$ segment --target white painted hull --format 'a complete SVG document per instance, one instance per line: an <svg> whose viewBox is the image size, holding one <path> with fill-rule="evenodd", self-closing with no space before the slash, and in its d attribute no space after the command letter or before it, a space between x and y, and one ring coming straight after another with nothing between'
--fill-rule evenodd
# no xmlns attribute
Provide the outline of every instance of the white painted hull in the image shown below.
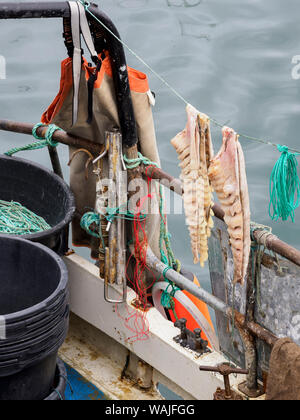
<svg viewBox="0 0 300 420"><path fill-rule="evenodd" d="M99 271L94 265L76 254L64 258L69 270L70 280L71 310L74 315L72 319L69 338L61 350L61 355L68 363L103 391L109 398L118 399L156 399L161 397L157 390L156 385L160 383L166 386L184 399L211 400L218 386L223 388L223 379L219 374L199 372L199 365L216 366L227 361L222 354L215 351L201 356L190 350L183 348L172 340L178 334L178 330L154 308L150 309L147 315L147 320L149 324L149 336L147 340L132 343L128 341L129 332L123 319L132 308L131 304L136 298L135 293L129 288L127 303L118 306L118 314L114 306L104 301L104 282L99 277ZM231 380L233 389L237 391L237 385L246 379L242 376L236 378L232 376ZM131 360L125 375L131 377L131 381L120 379L127 360ZM112 293L119 293L114 289Z"/></svg>

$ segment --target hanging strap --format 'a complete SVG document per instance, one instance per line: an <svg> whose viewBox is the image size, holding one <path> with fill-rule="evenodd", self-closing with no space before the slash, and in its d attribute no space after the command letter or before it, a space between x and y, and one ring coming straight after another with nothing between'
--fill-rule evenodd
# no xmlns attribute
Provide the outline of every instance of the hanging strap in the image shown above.
<svg viewBox="0 0 300 420"><path fill-rule="evenodd" d="M91 55L91 57L96 66L94 73L91 74L88 81L88 116L87 123L91 125L93 118L93 99L94 89L95 83L98 77L98 75L102 65L102 61L98 57L97 51L96 51L92 37L89 24L87 18L85 9L82 3L78 1L78 5L80 16L80 22L81 32L84 38L86 44Z"/></svg>
<svg viewBox="0 0 300 420"><path fill-rule="evenodd" d="M94 73L90 75L88 82L88 117L87 122L91 125L93 118L93 98L94 86L101 68L102 62L98 57L97 51L96 51L88 22L85 9L81 2L69 1L71 12L71 25L74 48L73 59L73 81L74 86L73 101L73 125L75 125L78 119L79 99L79 92L81 72L82 62L81 35L82 34L92 59L96 66Z"/></svg>
<svg viewBox="0 0 300 420"><path fill-rule="evenodd" d="M79 93L80 81L81 76L82 58L81 40L80 27L80 17L79 10L77 2L69 1L69 5L71 13L71 24L73 43L74 47L73 56L73 112L72 119L73 126L76 124L78 117Z"/></svg>
<svg viewBox="0 0 300 420"><path fill-rule="evenodd" d="M93 62L97 65L99 60L97 52L95 48L90 29L88 21L86 16L86 12L84 7L82 3L78 1L77 3L78 5L80 17L80 24L81 32L84 38L84 40L89 51L91 55Z"/></svg>

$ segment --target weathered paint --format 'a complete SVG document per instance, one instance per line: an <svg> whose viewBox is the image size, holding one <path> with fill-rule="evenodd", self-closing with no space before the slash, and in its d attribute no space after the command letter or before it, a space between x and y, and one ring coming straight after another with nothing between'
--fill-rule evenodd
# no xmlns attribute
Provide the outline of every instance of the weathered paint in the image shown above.
<svg viewBox="0 0 300 420"><path fill-rule="evenodd" d="M102 391L101 391L85 378L77 372L77 371L67 364L66 365L68 381L68 384L65 395L67 401L71 401L77 400L75 401L98 400L105 400L107 399Z"/></svg>
<svg viewBox="0 0 300 420"><path fill-rule="evenodd" d="M288 336L300 345L300 268L292 262L279 258L279 267L275 257L265 254L262 260L260 292L260 305L256 303L255 307L254 322L270 331L279 338ZM213 294L245 315L247 301L246 284L243 286L237 285L233 305L233 288L232 284L233 270L233 258L229 243L229 239L225 223L215 218L215 226L209 244L209 261ZM218 330L221 350L233 359L239 366L245 366L244 345L236 328L232 339L230 322L220 313L216 312ZM260 370L266 372L268 369L272 340L267 340L268 344L257 339L256 344L258 352L258 363Z"/></svg>

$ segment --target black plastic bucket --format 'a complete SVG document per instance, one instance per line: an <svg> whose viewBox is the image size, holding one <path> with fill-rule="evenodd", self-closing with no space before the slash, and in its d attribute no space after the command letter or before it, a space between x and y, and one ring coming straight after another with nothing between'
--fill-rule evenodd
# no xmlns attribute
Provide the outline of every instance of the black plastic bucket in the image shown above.
<svg viewBox="0 0 300 420"><path fill-rule="evenodd" d="M65 394L68 380L67 379L67 373L65 365L61 359L57 359L57 365L54 382L53 390L52 393L44 400L50 401L54 401L65 400Z"/></svg>
<svg viewBox="0 0 300 420"><path fill-rule="evenodd" d="M60 251L62 240L62 233L64 229L71 221L75 212L75 199L68 185L59 177L52 172L41 166L33 162L17 158L0 155L0 199L6 201L15 201L20 203L39 216L43 217L52 228L49 230L35 234L21 236L25 239L41 243L58 252Z"/></svg>
<svg viewBox="0 0 300 420"><path fill-rule="evenodd" d="M33 243L26 240L5 235L0 235L0 322L7 326L8 336L0 338L0 400L43 400L50 394L54 380L58 350L66 338L69 320L68 283L67 269L61 258L51 250L38 243ZM51 318L54 312L55 316Z"/></svg>

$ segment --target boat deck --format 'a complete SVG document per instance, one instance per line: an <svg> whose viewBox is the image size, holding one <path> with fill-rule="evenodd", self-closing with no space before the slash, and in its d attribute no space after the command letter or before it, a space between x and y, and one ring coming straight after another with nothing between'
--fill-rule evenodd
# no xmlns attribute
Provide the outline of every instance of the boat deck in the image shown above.
<svg viewBox="0 0 300 420"><path fill-rule="evenodd" d="M94 400L107 400L103 392L96 387L89 381L78 372L67 364L66 365L67 372L68 378L68 383L65 396L66 396L66 400L71 401L77 400L81 401Z"/></svg>

